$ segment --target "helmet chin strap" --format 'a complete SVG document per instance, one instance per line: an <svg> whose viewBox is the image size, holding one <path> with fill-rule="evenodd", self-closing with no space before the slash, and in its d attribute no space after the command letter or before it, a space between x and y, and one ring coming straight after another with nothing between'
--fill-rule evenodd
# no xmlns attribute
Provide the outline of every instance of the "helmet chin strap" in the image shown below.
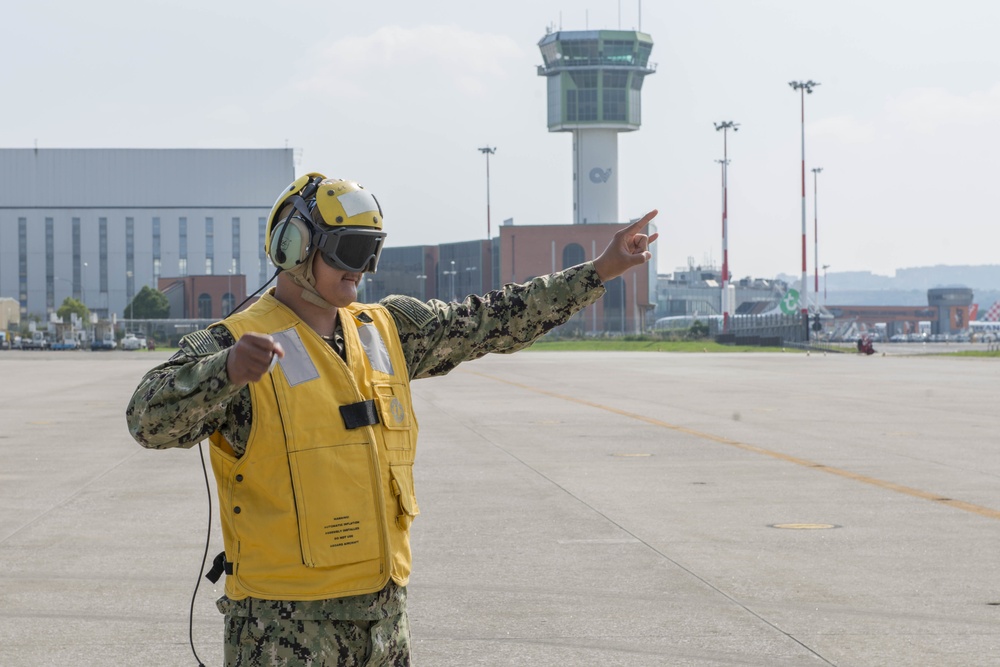
<svg viewBox="0 0 1000 667"><path fill-rule="evenodd" d="M336 307L323 299L316 289L315 282L316 282L312 267L317 252L314 250L305 261L291 269L284 271L295 284L302 288L302 299L318 307L326 309L335 309Z"/></svg>

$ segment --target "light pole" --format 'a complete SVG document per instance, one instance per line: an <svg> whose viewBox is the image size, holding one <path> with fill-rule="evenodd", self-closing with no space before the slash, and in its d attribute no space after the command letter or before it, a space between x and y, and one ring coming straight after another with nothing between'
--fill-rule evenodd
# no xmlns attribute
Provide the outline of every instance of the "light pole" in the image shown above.
<svg viewBox="0 0 1000 667"><path fill-rule="evenodd" d="M822 268L824 272L824 295L823 302L825 306L827 297L827 270L832 265L823 265Z"/></svg>
<svg viewBox="0 0 1000 667"><path fill-rule="evenodd" d="M234 301L234 296L232 293L232 287L231 283L233 275L234 269L232 266L228 269L227 288L227 304L222 310L226 312L231 311ZM229 315L224 315L225 317Z"/></svg>
<svg viewBox="0 0 1000 667"><path fill-rule="evenodd" d="M804 82L798 81L788 82L792 89L800 92L801 104L801 188L802 196L801 205L802 261L801 284L801 309L806 335L805 342L809 342L809 331L807 289L806 213L805 141L804 128L804 100L805 94L811 94L813 87L821 85L817 82L810 80Z"/></svg>
<svg viewBox="0 0 1000 667"><path fill-rule="evenodd" d="M714 160L721 165L721 176L723 205L723 218L722 233L723 261L721 287L720 310L723 314L723 333L728 332L729 325L728 318L728 309L726 306L726 284L728 268L727 233L726 190L727 168L728 160Z"/></svg>
<svg viewBox="0 0 1000 667"><path fill-rule="evenodd" d="M451 271L443 271L442 274L450 276L450 301L454 302L456 300L455 295L455 276L456 272L455 267L455 261L451 259L450 263L451 267Z"/></svg>
<svg viewBox="0 0 1000 667"><path fill-rule="evenodd" d="M482 291L481 286L478 288L473 288L473 274L478 268L474 266L470 266L465 268L468 278L469 288L470 292L478 293Z"/></svg>
<svg viewBox="0 0 1000 667"><path fill-rule="evenodd" d="M128 320L132 320L132 316L134 313L133 305L132 301L134 301L134 293L132 299L128 304L128 309L129 315ZM133 271L126 271L127 285L131 284L133 276Z"/></svg>
<svg viewBox="0 0 1000 667"><path fill-rule="evenodd" d="M727 195L728 173L727 134L729 129L738 131L739 124L732 121L725 121L714 124L716 131L723 130L724 142L724 157L721 162L722 166L722 251L723 255L722 276L722 295L721 302L723 313L723 332L728 332L729 327L730 305L728 301L727 287L729 275L728 258L728 216Z"/></svg>
<svg viewBox="0 0 1000 667"><path fill-rule="evenodd" d="M818 257L818 182L817 180L818 174L824 170L819 167L811 169L814 176L814 275L815 279L814 286L814 291L818 296L818 272L819 268Z"/></svg>
<svg viewBox="0 0 1000 667"><path fill-rule="evenodd" d="M87 273L87 269L89 265L87 262L83 262L83 282L81 286L81 296L84 304L86 307L86 291Z"/></svg>
<svg viewBox="0 0 1000 667"><path fill-rule="evenodd" d="M86 262L83 262L83 283L81 287L83 301L84 305L87 309L90 316L90 323L91 327L87 330L89 334L89 342L93 345L94 340L96 337L96 332L94 324L96 315L87 306L86 293L87 273L88 275L87 269L90 265Z"/></svg>
<svg viewBox="0 0 1000 667"><path fill-rule="evenodd" d="M487 194L487 241L491 239L490 206L490 187L489 164L489 156L495 153L496 147L485 146L477 149L486 156L486 172Z"/></svg>
<svg viewBox="0 0 1000 667"><path fill-rule="evenodd" d="M426 282L427 276L424 274L418 274L415 278L421 281L421 300L426 301Z"/></svg>

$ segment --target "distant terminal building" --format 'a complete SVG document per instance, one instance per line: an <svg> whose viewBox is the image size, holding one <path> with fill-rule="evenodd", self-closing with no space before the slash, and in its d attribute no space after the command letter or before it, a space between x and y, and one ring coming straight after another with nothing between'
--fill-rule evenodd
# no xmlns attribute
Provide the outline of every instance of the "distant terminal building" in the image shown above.
<svg viewBox="0 0 1000 667"><path fill-rule="evenodd" d="M499 283L493 271L496 264L494 256L495 245L484 239L430 246L386 247L382 252L377 273L365 275L361 297L366 301L376 301L390 294L402 294L425 300L436 298L448 301L459 300L470 294L482 294L494 288Z"/></svg>
<svg viewBox="0 0 1000 667"><path fill-rule="evenodd" d="M614 30L551 31L538 42L544 64L538 67L538 74L547 78L547 119L549 132L568 132L572 134L573 206L574 224L621 222L618 205L619 170L618 165L618 133L639 130L641 123L641 91L644 77L655 72L655 66L649 62L653 44L651 36L643 32Z"/></svg>
<svg viewBox="0 0 1000 667"><path fill-rule="evenodd" d="M721 292L721 269L713 265L698 265L690 258L688 265L677 269L674 273L658 276L656 292L656 318L671 317L701 317L722 315ZM747 277L729 282L735 289L736 314L744 315L757 314L774 307L789 287L784 281Z"/></svg>
<svg viewBox="0 0 1000 667"><path fill-rule="evenodd" d="M832 305L826 308L833 318L835 331L884 331L887 337L920 333L925 327L930 335L948 336L968 331L973 298L973 289L965 287L946 287L927 289L928 306L854 306Z"/></svg>
<svg viewBox="0 0 1000 667"><path fill-rule="evenodd" d="M103 319L126 316L125 308L143 285L158 287L160 279L199 275L244 277L251 288L269 279L272 270L263 252L264 225L277 192L294 178L293 153L290 149L0 149L0 295L17 299L22 315L32 314L46 319L71 295ZM231 281L241 289L231 297L241 302L244 281ZM211 313L220 312L220 303L213 303Z"/></svg>

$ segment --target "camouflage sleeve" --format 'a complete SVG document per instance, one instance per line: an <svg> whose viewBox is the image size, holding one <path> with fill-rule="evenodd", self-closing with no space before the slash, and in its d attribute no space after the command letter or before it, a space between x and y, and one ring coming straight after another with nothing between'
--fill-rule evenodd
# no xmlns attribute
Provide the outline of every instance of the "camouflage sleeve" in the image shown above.
<svg viewBox="0 0 1000 667"><path fill-rule="evenodd" d="M381 302L392 313L398 328L411 379L447 374L461 362L476 359L493 352L509 353L524 349L549 330L565 322L574 314L603 296L605 289L592 263L588 262L523 284L510 284L482 296L468 296L463 303L446 303L436 300L424 303L410 297L389 296Z"/></svg>
<svg viewBox="0 0 1000 667"><path fill-rule="evenodd" d="M181 350L166 362L154 368L145 375L133 395L126 411L126 417L130 433L143 447L155 449L178 447L190 448L224 425L232 400L240 394L241 388L229 382L226 366L228 351L234 341L228 331L220 326L207 331L196 332L182 340Z"/></svg>

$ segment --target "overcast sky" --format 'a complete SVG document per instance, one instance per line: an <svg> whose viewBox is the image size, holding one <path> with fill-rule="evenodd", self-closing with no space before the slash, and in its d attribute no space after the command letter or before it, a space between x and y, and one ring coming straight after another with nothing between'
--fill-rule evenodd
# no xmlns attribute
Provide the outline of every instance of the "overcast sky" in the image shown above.
<svg viewBox="0 0 1000 667"><path fill-rule="evenodd" d="M1000 3L995 0L837 0L645 0L609 0L403 1L287 3L241 0L32 1L7 4L0 30L1 147L23 147L295 147L299 170L359 180L380 197L392 246L486 237L486 160L477 147L497 146L490 162L493 232L505 217L521 225L571 222L571 135L546 131L545 79L535 73L541 58L536 44L547 29L639 28L653 37L656 71L644 84L642 130L619 136L620 214L623 220L659 208L660 273L689 262L722 264L720 166L723 139L712 123L731 119L741 126L729 139L730 268L736 277L799 274L801 265L800 99L787 82L811 79L821 84L806 100L806 160L819 174L819 261L836 271L867 270L885 274L911 266L997 263L1000 226L993 199L1000 169ZM808 173L808 266L813 273L813 177Z"/></svg>

